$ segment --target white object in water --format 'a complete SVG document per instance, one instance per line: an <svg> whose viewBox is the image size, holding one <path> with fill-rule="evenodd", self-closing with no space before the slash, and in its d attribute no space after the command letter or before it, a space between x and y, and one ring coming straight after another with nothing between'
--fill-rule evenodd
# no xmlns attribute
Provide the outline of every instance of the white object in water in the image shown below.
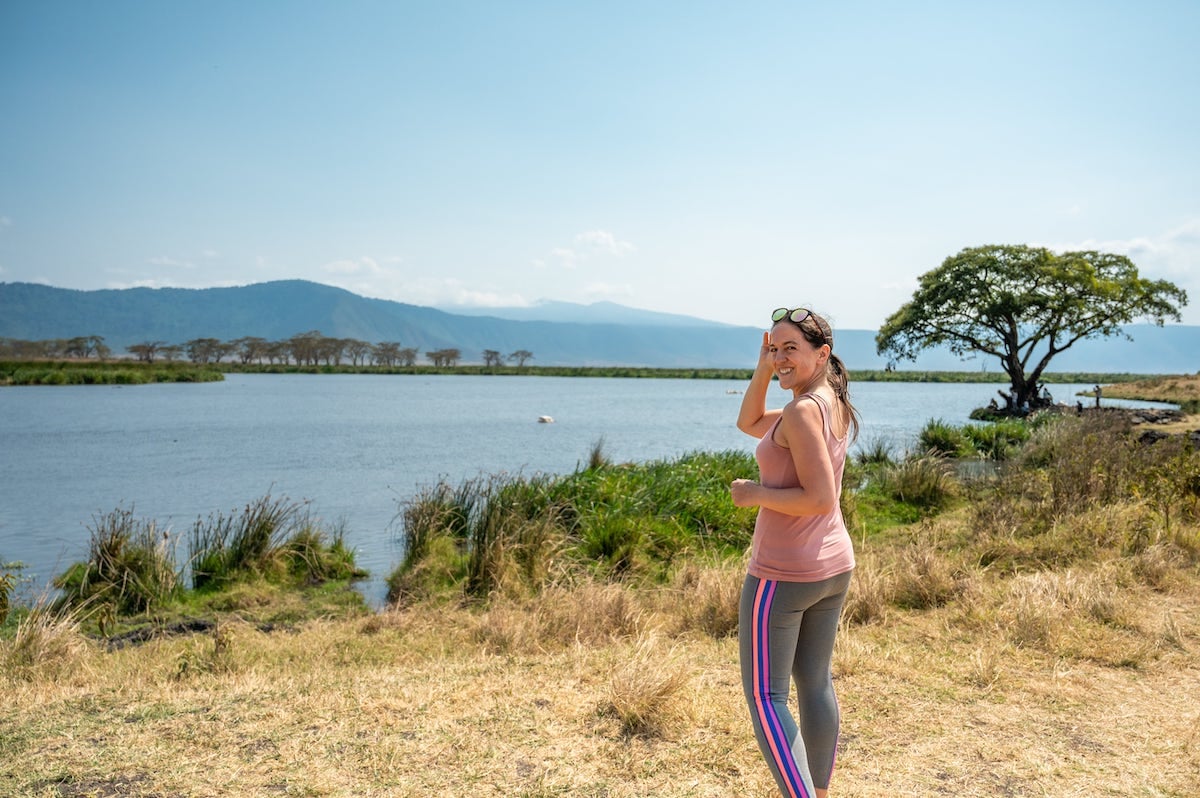
<svg viewBox="0 0 1200 798"><path fill-rule="evenodd" d="M538 423L554 423L553 417L547 415L543 415L538 417Z"/></svg>

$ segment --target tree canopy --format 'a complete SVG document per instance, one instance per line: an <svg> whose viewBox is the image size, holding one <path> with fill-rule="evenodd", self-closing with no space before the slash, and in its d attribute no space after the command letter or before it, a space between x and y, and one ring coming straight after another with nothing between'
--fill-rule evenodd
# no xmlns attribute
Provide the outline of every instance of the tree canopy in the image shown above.
<svg viewBox="0 0 1200 798"><path fill-rule="evenodd" d="M1047 249L1020 245L991 245L964 249L921 277L912 298L886 320L876 337L877 352L911 360L923 349L944 345L960 357L976 352L998 358L1013 387L1010 394L1013 405L1037 404L1038 381L1052 359L1081 339L1129 335L1122 326L1138 319L1147 319L1160 326L1167 320L1181 321L1180 308L1187 304L1186 292L1169 281L1142 279L1136 266L1126 256L1092 251L1053 253Z"/></svg>

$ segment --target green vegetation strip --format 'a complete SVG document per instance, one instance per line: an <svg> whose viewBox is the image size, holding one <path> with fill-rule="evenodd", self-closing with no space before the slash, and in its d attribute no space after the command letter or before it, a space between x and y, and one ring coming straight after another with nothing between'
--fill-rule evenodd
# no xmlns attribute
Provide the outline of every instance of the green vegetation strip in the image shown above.
<svg viewBox="0 0 1200 798"><path fill-rule="evenodd" d="M0 385L24 386L43 385L133 385L169 382L205 382L222 381L224 376L220 369L211 365L197 365L189 363L162 363L148 364L131 361L111 362L83 361L0 361Z"/></svg>

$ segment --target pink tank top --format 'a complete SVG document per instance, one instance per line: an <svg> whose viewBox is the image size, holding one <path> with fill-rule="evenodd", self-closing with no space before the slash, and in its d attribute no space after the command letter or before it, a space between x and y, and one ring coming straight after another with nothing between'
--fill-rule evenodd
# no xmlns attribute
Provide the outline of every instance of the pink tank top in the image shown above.
<svg viewBox="0 0 1200 798"><path fill-rule="evenodd" d="M757 578L795 582L816 582L850 571L855 565L852 543L838 504L831 512L821 515L793 516L762 507L758 511L748 572ZM755 454L759 467L761 484L768 487L781 488L800 486L790 449L776 443L773 438L778 420L757 445ZM822 398L814 394L803 394L817 401L822 414L824 438L833 468L836 491L839 497L847 449L847 439L836 439L831 426L829 409Z"/></svg>

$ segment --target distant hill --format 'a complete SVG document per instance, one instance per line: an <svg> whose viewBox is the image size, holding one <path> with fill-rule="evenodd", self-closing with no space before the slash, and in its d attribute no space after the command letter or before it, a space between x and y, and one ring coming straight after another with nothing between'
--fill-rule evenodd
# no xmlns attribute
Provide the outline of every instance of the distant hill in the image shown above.
<svg viewBox="0 0 1200 798"><path fill-rule="evenodd" d="M480 362L485 348L506 354L522 349L534 352L534 363L545 365L612 365L688 368L752 368L761 336L761 328L733 326L682 315L651 312L603 302L590 305L550 302L527 308L445 310L359 296L345 290L306 281L293 280L213 289L144 288L83 291L25 283L0 283L0 337L35 340L97 335L118 355L134 344L152 340L181 344L201 336L229 340L250 335L278 341L313 329L327 336L356 339L374 343L393 341L423 352L458 347L465 362ZM1193 373L1200 369L1200 327L1130 325L1133 342L1116 339L1081 342L1053 360L1052 371L1154 373ZM882 369L887 361L875 354L874 330L838 330L834 347L851 369ZM899 362L901 370L1000 370L994 359L964 361L943 350L923 354L915 363Z"/></svg>

